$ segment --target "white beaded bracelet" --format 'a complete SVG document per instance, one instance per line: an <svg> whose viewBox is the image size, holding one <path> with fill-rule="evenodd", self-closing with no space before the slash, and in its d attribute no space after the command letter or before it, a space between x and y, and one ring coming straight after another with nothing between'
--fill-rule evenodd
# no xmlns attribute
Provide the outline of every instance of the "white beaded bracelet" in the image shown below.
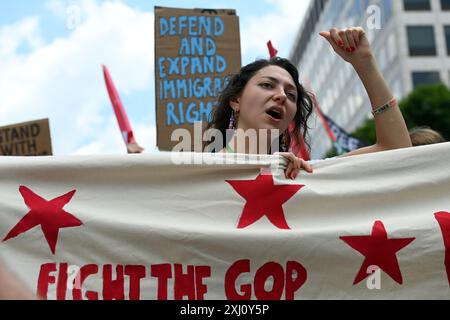
<svg viewBox="0 0 450 320"><path fill-rule="evenodd" d="M374 117L379 114L384 112L390 108L396 105L397 105L397 100L394 98L382 106L377 108L376 109L372 111L372 113Z"/></svg>

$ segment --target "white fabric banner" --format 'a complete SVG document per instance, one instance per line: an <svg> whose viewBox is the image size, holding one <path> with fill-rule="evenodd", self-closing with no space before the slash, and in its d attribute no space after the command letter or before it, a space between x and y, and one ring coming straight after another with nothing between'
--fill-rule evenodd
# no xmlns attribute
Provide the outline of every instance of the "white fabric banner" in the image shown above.
<svg viewBox="0 0 450 320"><path fill-rule="evenodd" d="M335 158L314 163L314 174L301 172L295 180L285 180L278 156L255 156L211 154L174 154L76 157L0 158L0 258L31 290L48 299L191 299L267 300L288 299L450 299L450 143L343 158Z"/></svg>

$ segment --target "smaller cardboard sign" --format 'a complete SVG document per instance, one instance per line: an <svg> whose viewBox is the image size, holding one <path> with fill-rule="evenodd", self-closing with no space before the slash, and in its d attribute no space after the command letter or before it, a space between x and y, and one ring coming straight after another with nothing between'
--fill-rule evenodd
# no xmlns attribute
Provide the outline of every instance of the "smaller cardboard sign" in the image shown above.
<svg viewBox="0 0 450 320"><path fill-rule="evenodd" d="M48 119L44 119L21 123L0 127L0 156L47 156L52 155L52 149L49 123Z"/></svg>

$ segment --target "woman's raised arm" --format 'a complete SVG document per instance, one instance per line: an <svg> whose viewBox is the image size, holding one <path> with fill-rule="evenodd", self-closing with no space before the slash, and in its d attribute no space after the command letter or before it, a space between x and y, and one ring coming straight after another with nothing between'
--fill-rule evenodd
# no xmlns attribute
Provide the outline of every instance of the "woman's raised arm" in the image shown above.
<svg viewBox="0 0 450 320"><path fill-rule="evenodd" d="M358 28L336 29L334 28L329 31L320 33L330 44L338 55L344 60L352 65L362 82L367 92L371 103L375 121L377 141L375 145L363 148L348 153L343 156L348 156L389 150L408 147L412 146L407 127L396 100L388 86L378 67L366 35L363 29L359 27Z"/></svg>

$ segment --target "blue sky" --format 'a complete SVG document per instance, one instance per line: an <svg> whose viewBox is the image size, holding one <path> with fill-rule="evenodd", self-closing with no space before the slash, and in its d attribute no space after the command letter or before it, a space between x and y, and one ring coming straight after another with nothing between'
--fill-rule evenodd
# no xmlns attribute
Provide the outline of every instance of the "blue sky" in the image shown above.
<svg viewBox="0 0 450 320"><path fill-rule="evenodd" d="M132 0L16 0L0 2L0 90L2 100L0 107L0 126L43 118L50 119L54 155L92 154L117 154L126 152L104 85L101 69L101 64L106 64L118 89L134 130L138 142L146 149L146 153L156 152L155 141L154 77L153 14L154 6L189 8L218 8L235 9L240 18L242 63L246 64L259 57L267 57L266 41L271 40L279 51L279 56L288 56L309 1L285 0L168 1Z"/></svg>

